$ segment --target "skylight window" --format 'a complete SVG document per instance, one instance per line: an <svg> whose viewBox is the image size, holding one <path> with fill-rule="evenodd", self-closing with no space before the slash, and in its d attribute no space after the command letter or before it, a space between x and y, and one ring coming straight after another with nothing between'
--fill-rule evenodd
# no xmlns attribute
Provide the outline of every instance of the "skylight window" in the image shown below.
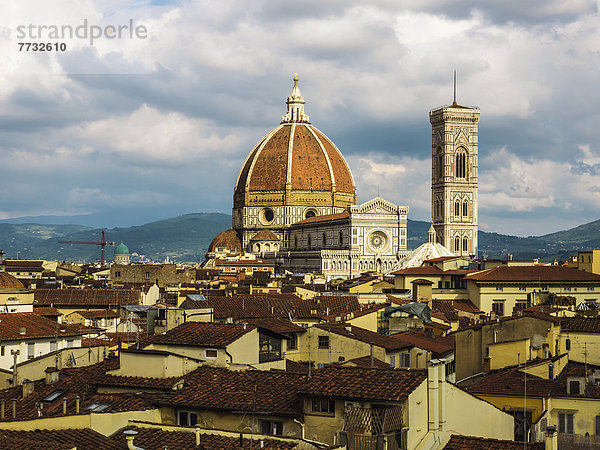
<svg viewBox="0 0 600 450"><path fill-rule="evenodd" d="M57 389L47 396L42 399L41 401L43 402L50 403L52 402L61 396L67 391L63 389Z"/></svg>

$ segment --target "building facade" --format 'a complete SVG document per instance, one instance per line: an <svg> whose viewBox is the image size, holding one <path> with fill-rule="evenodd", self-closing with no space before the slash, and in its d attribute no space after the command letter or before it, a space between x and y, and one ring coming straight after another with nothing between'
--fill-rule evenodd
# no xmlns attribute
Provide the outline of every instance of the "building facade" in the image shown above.
<svg viewBox="0 0 600 450"><path fill-rule="evenodd" d="M397 262L407 254L406 240L408 207L396 205L382 198L378 197L361 205L351 206L342 213L314 217L303 220L291 225L290 230L290 245L288 251L278 255L283 267L293 272L321 272L329 279L339 277L353 277L367 271L375 271L387 274Z"/></svg>
<svg viewBox="0 0 600 450"><path fill-rule="evenodd" d="M477 256L478 242L478 126L480 109L462 106L455 103L451 105L430 111L430 120L432 127L432 221L436 234L437 241L458 256Z"/></svg>
<svg viewBox="0 0 600 450"><path fill-rule="evenodd" d="M379 197L360 205L356 205L356 188L351 171L341 152L327 136L311 124L304 110L305 101L298 87L298 78L294 76L294 86L287 100L287 111L280 124L259 141L247 157L239 173L234 190L232 216L232 230L226 232L228 243L225 247L231 251L235 249L276 260L283 269L295 272L323 272L328 278L356 276L365 271L389 272L396 263L406 255L406 225L409 207L395 205ZM214 240L210 248L220 248L216 243L224 240L223 233ZM217 258L209 251L206 259Z"/></svg>

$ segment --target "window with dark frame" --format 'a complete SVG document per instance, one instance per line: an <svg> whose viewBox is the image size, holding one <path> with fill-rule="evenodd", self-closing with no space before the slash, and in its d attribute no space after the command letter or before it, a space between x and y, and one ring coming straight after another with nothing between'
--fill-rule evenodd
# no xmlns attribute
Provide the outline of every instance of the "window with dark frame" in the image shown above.
<svg viewBox="0 0 600 450"><path fill-rule="evenodd" d="M283 435L283 424L281 421L267 420L263 419L259 419L259 425L261 434L276 435Z"/></svg>
<svg viewBox="0 0 600 450"><path fill-rule="evenodd" d="M574 414L570 413L559 413L559 433L574 434Z"/></svg>
<svg viewBox="0 0 600 450"><path fill-rule="evenodd" d="M185 411L179 411L178 416L178 425L183 426L193 426L197 425L198 421L198 417L197 413L193 412Z"/></svg>
<svg viewBox="0 0 600 450"><path fill-rule="evenodd" d="M329 340L329 336L319 336L318 339L318 348L322 349L326 349L329 348L330 343Z"/></svg>
<svg viewBox="0 0 600 450"><path fill-rule="evenodd" d="M326 398L313 398L311 401L311 412L325 413L334 414L335 412L335 400Z"/></svg>

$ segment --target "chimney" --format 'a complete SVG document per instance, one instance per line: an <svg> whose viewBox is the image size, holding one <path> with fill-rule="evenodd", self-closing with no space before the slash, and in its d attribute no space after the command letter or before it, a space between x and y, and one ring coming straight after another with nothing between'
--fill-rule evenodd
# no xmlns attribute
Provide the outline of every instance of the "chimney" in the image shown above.
<svg viewBox="0 0 600 450"><path fill-rule="evenodd" d="M135 436L139 433L134 430L126 430L122 433L126 435L127 447L130 450L135 450L136 448L134 444L134 440Z"/></svg>
<svg viewBox="0 0 600 450"><path fill-rule="evenodd" d="M558 440L557 427L555 426L549 426L546 428L545 443L545 450L558 450Z"/></svg>
<svg viewBox="0 0 600 450"><path fill-rule="evenodd" d="M55 367L47 367L44 372L45 372L45 381L46 385L50 385L55 383L59 381L60 377L60 371Z"/></svg>
<svg viewBox="0 0 600 450"><path fill-rule="evenodd" d="M428 364L427 386L428 400L428 428L436 437L439 430L439 390L438 369L431 360Z"/></svg>
<svg viewBox="0 0 600 450"><path fill-rule="evenodd" d="M195 430L195 441L196 447L199 447L201 442L200 430L200 426L198 425L196 425Z"/></svg>
<svg viewBox="0 0 600 450"><path fill-rule="evenodd" d="M491 366L491 358L487 357L483 359L483 369L482 371L487 374L488 373L491 371L490 364Z"/></svg>
<svg viewBox="0 0 600 450"><path fill-rule="evenodd" d="M75 405L76 405L75 409L75 413L78 414L80 413L80 398L81 397L77 396L75 398Z"/></svg>
<svg viewBox="0 0 600 450"><path fill-rule="evenodd" d="M63 415L67 415L67 401L66 397L64 398L63 399Z"/></svg>
<svg viewBox="0 0 600 450"><path fill-rule="evenodd" d="M22 398L24 398L34 392L34 382L27 379L24 379L22 385Z"/></svg>
<svg viewBox="0 0 600 450"><path fill-rule="evenodd" d="M20 330L20 335L25 335L26 333L26 329L25 327L21 327Z"/></svg>

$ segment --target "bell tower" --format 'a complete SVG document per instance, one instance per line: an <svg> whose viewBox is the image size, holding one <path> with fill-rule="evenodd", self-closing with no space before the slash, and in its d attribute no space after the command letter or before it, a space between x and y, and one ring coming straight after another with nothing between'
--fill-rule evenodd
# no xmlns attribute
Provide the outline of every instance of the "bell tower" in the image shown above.
<svg viewBox="0 0 600 450"><path fill-rule="evenodd" d="M477 256L478 240L478 126L480 115L480 108L463 106L456 103L456 86L453 104L430 111L430 122L432 126L432 225L435 230L437 242L442 244L457 256Z"/></svg>

